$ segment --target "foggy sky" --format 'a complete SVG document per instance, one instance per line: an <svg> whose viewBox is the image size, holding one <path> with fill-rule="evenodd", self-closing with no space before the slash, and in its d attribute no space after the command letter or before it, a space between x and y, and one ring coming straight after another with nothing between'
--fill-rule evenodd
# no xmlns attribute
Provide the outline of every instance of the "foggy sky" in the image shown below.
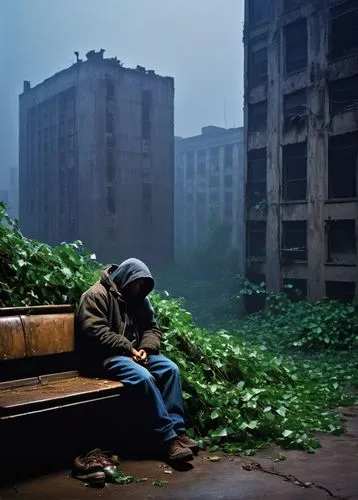
<svg viewBox="0 0 358 500"><path fill-rule="evenodd" d="M106 49L105 57L117 56L126 66L134 67L138 64L175 78L175 135L188 136L200 133L201 127L210 124L229 127L242 125L243 89L243 54L242 39L244 0L0 0L0 187L4 180L5 171L11 166L18 164L18 94L22 92L23 80L30 80L32 86L75 62L74 50L79 51L82 58L89 49Z"/></svg>

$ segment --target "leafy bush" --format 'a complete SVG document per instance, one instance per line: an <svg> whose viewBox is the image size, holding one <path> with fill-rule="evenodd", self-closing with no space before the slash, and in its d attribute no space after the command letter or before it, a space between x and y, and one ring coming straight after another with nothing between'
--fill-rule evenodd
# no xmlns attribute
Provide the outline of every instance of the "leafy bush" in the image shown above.
<svg viewBox="0 0 358 500"><path fill-rule="evenodd" d="M342 303L335 301L322 301L314 303L303 301L293 302L288 296L288 291L292 296L292 287L287 286L285 292L275 294L269 293L265 290L264 284L254 285L246 282L240 292L240 296L257 294L266 296L266 306L264 310L247 318L242 322L233 322L229 327L238 331L243 336L261 343L265 343L269 348L284 348L291 347L303 349L320 349L324 348L343 349L350 349L357 345L358 335L358 303Z"/></svg>
<svg viewBox="0 0 358 500"><path fill-rule="evenodd" d="M257 347L244 340L245 335L254 330L269 332L269 326L282 316L281 326L288 328L288 315L293 314L294 306L284 315L281 310L282 305L276 303L275 310L266 311L265 315L250 318L240 326L241 337L231 335L224 331L211 333L194 325L190 314L181 307L181 302L153 292L152 298L159 322L164 332L163 351L180 366L182 375L187 415L191 432L214 449L220 447L228 451L244 450L248 454L272 441L288 446L309 449L319 445L312 433L316 431L341 432L338 414L330 409L352 400L345 393L346 386L351 383L351 374L333 364L318 366L311 363L294 361L282 356L275 356L267 352L265 346ZM10 306L61 303L76 303L81 295L98 277L101 267L82 247L80 242L62 244L54 248L23 237L16 222L7 217L3 204L0 208L0 306ZM258 334L256 338L260 346L262 340Z"/></svg>
<svg viewBox="0 0 358 500"><path fill-rule="evenodd" d="M73 243L65 243L53 248L48 245L26 238L21 234L17 222L6 215L6 206L0 202L0 306L5 307L24 305L29 305L70 303L75 304L83 291L93 284L99 274L100 266L95 260L95 256L86 252L79 240Z"/></svg>

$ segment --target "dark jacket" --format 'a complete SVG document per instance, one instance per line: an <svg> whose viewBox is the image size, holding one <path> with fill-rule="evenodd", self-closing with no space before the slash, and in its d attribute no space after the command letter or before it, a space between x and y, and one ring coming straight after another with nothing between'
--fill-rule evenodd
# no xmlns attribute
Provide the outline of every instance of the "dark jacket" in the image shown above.
<svg viewBox="0 0 358 500"><path fill-rule="evenodd" d="M138 350L143 348L149 353L157 353L160 347L161 333L155 320L153 308L147 295L154 287L154 281L150 272L146 265L138 259L128 259L118 266L114 265L103 273L101 279L82 295L75 317L76 347L92 366L94 368L102 367L104 359L117 355L130 355L132 346ZM145 278L146 287L141 296L135 301L126 301L120 291L137 278Z"/></svg>

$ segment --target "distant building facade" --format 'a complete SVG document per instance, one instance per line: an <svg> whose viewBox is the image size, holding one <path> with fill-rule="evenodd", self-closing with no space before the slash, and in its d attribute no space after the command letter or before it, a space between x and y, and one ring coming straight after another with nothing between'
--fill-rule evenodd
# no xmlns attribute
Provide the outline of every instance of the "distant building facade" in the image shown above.
<svg viewBox="0 0 358 500"><path fill-rule="evenodd" d="M245 157L247 250L246 254L247 276L254 281L265 281L269 290L279 291L284 283L291 283L312 300L327 298L349 300L358 297L358 257L357 248L358 226L358 9L358 0L245 0Z"/></svg>
<svg viewBox="0 0 358 500"><path fill-rule="evenodd" d="M117 58L105 59L101 50L87 52L85 62L78 58L76 63L31 89L29 82L24 82L24 90L20 97L20 169L20 225L25 235L53 244L79 239L104 262L114 261L131 256L142 258L151 264L163 264L172 260L173 254L174 122L174 80L170 77L162 77L139 66L135 69L124 68Z"/></svg>
<svg viewBox="0 0 358 500"><path fill-rule="evenodd" d="M176 138L175 145L175 253L177 260L189 251L195 249L206 240L212 227L219 224L227 224L231 230L232 247L237 249L240 253L244 246L244 199L243 162L244 158L243 147L243 128L226 129L219 127L209 126L202 128L201 135L185 138Z"/></svg>

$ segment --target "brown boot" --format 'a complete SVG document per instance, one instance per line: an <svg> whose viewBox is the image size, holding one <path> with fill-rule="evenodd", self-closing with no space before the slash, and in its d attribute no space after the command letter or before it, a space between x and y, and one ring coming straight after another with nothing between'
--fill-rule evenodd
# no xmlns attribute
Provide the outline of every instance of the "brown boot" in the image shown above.
<svg viewBox="0 0 358 500"><path fill-rule="evenodd" d="M180 440L176 438L169 443L167 449L167 459L171 461L180 460L184 460L188 461L193 459L193 454L191 450L182 444Z"/></svg>
<svg viewBox="0 0 358 500"><path fill-rule="evenodd" d="M76 478L86 482L93 486L102 487L105 485L105 475L102 464L95 459L90 457L82 456L78 456L75 460L73 465L72 476Z"/></svg>
<svg viewBox="0 0 358 500"><path fill-rule="evenodd" d="M179 434L178 438L182 445L189 449L195 454L197 454L199 450L199 443L184 433L180 435Z"/></svg>

